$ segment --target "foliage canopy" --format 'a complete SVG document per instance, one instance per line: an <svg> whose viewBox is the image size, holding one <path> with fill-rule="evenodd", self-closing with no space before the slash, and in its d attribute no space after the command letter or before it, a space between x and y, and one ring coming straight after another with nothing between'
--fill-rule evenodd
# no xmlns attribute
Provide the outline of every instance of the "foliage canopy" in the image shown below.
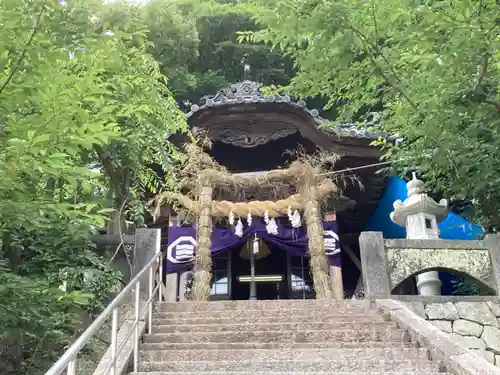
<svg viewBox="0 0 500 375"><path fill-rule="evenodd" d="M0 325L3 329L0 333L0 372L4 374L39 373L50 363L78 330L81 313L77 311L98 312L121 276L89 242L89 235L102 228L116 208L123 207L129 219L139 225L144 221L140 200L148 189L156 189L162 183L150 167L153 162L167 170L177 156L173 149L164 147L167 134L186 129L185 121L166 85L166 81L153 57L147 51L150 45L143 25L131 22L122 29L101 26L98 22L104 9L100 1L76 0L62 2L54 0L35 0L31 1L1 0L0 5L0 217ZM68 285L67 293L57 288L64 283Z"/></svg>
<svg viewBox="0 0 500 375"><path fill-rule="evenodd" d="M243 64L248 63L252 66L255 79L271 84L286 84L291 76L292 62L264 45L242 44L236 42L237 30L258 30L246 7L232 1L154 0L139 5L125 1L103 2L99 0L37 0L22 2L15 0L0 0L0 162L0 210L1 265L0 274L0 345L0 372L7 374L36 374L42 372L79 331L81 316L74 311L99 312L121 276L89 241L89 235L107 224L109 233L124 232L126 222L141 226L145 221L142 198L163 188L170 188L176 183L170 172L181 155L165 141L169 134L186 130L184 114L178 109L243 78ZM165 173L160 180L155 172L160 169ZM67 293L58 288L62 283L68 286Z"/></svg>
<svg viewBox="0 0 500 375"><path fill-rule="evenodd" d="M395 146L382 142L386 151L385 157L394 160L406 160L399 167L417 167L437 192L456 200L466 199L472 201L480 211L476 213L488 229L499 228L500 188L500 170L493 161L499 157L500 95L499 85L500 67L498 4L495 0L467 1L424 1L404 0L358 1L259 0L251 2L257 20L265 29L240 35L242 41L265 42L294 59L298 71L286 89L297 96L322 96L328 98L328 106L337 108L338 115L333 121L339 123L377 124L403 141Z"/></svg>
<svg viewBox="0 0 500 375"><path fill-rule="evenodd" d="M173 167L182 156L166 141L169 134L187 130L182 111L203 96L244 78L243 65L251 65L250 78L288 91L296 97L323 98L334 122L378 126L402 140L396 146L380 139L386 157L402 168L417 166L434 189L449 198L473 201L488 230L500 228L500 168L493 161L500 156L500 63L498 9L496 1L335 0L151 0L139 5L124 0L104 4L102 0L0 0L0 275L0 373L10 374L40 374L73 338L82 317L74 311L98 312L121 276L89 241L89 235L108 224L108 232L123 232L125 221L140 226L145 223L143 197L175 185ZM57 288L65 282L68 286L66 293ZM161 179L155 171L165 171Z"/></svg>

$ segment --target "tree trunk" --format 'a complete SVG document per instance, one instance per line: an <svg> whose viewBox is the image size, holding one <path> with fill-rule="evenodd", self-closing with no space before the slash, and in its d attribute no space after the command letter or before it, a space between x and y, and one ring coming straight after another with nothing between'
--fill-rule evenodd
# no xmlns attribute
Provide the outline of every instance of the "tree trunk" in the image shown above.
<svg viewBox="0 0 500 375"><path fill-rule="evenodd" d="M191 294L192 300L201 301L207 300L210 294L211 287L210 287L212 275L211 243L212 223L211 213L212 195L213 190L209 181L204 181L202 185L199 200L200 209L197 230L197 241L196 256L194 270L193 284Z"/></svg>
<svg viewBox="0 0 500 375"><path fill-rule="evenodd" d="M308 250L310 258L310 269L313 280L313 284L317 299L324 299L331 300L333 295L327 258L325 254L324 244L323 229L320 217L320 212L316 182L314 171L308 168L305 171L299 190L304 198L304 217L307 228L308 242Z"/></svg>

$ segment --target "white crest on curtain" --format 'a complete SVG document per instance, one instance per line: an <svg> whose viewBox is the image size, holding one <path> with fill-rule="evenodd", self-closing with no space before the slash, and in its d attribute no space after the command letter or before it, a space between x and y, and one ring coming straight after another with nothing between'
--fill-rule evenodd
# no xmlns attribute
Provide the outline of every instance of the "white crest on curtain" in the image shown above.
<svg viewBox="0 0 500 375"><path fill-rule="evenodd" d="M240 218L239 218L237 223L235 227L235 235L241 238L243 235L243 224Z"/></svg>
<svg viewBox="0 0 500 375"><path fill-rule="evenodd" d="M252 223L252 216L250 212L249 212L247 216L247 225L250 227Z"/></svg>
<svg viewBox="0 0 500 375"><path fill-rule="evenodd" d="M276 222L274 218L271 218L266 226L266 229L269 234L276 235L278 234L278 228Z"/></svg>
<svg viewBox="0 0 500 375"><path fill-rule="evenodd" d="M231 210L229 214L228 220L230 225L232 226L234 225L234 221L235 219L233 211Z"/></svg>

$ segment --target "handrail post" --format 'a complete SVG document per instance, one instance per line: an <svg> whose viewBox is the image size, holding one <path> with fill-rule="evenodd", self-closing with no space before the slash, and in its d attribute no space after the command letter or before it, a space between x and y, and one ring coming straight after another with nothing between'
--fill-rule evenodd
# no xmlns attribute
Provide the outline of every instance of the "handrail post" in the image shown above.
<svg viewBox="0 0 500 375"><path fill-rule="evenodd" d="M116 306L113 310L112 315L111 339L111 362L110 375L116 375L116 370L117 348L117 342L118 320L118 309Z"/></svg>
<svg viewBox="0 0 500 375"><path fill-rule="evenodd" d="M129 338L134 337L133 349L134 363L134 371L137 371L139 356L139 343L142 323L140 313L145 315L148 308L148 327L151 333L152 327L152 314L154 310L153 302L156 301L156 288L158 288L158 300L163 301L162 295L163 255L160 250L161 233L159 229L150 230L150 234L154 231L156 235L156 252L142 268L90 325L45 373L45 375L76 375L77 365L77 359L81 351L101 328L108 322L110 317L112 318L110 352L110 360L106 361L104 373L108 375L118 375L117 371L121 368L121 353L126 347L129 355ZM122 341L118 342L119 308L124 303L130 303L130 293L135 290L135 319ZM150 282L154 287L149 289L149 305L140 309L140 292L141 278L144 286L148 277ZM159 284L154 286L155 272L159 267ZM151 241L143 241L146 247L151 246Z"/></svg>
<svg viewBox="0 0 500 375"><path fill-rule="evenodd" d="M138 373L138 360L139 338L139 323L140 315L139 317L140 311L140 279L138 279L136 284L135 295L135 325L134 341L133 358L133 371Z"/></svg>
<svg viewBox="0 0 500 375"><path fill-rule="evenodd" d="M163 282L163 255L161 252L158 258L159 260L159 271L158 280L159 284L158 293L158 302L162 302Z"/></svg>
<svg viewBox="0 0 500 375"><path fill-rule="evenodd" d="M151 334L152 332L152 325L153 305L153 292L154 282L153 275L154 277L153 269L154 265L151 265L150 269L149 270L149 280L148 307L148 333Z"/></svg>
<svg viewBox="0 0 500 375"><path fill-rule="evenodd" d="M76 357L70 361L67 367L67 375L76 375Z"/></svg>

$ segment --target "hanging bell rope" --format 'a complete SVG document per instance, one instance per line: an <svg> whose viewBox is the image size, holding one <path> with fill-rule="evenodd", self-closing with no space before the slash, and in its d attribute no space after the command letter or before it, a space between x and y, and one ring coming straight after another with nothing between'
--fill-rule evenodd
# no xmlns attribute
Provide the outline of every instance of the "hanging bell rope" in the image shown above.
<svg viewBox="0 0 500 375"><path fill-rule="evenodd" d="M259 253L259 240L257 235L255 232L255 237L253 241L253 245L252 250L253 250L253 254L256 255Z"/></svg>

